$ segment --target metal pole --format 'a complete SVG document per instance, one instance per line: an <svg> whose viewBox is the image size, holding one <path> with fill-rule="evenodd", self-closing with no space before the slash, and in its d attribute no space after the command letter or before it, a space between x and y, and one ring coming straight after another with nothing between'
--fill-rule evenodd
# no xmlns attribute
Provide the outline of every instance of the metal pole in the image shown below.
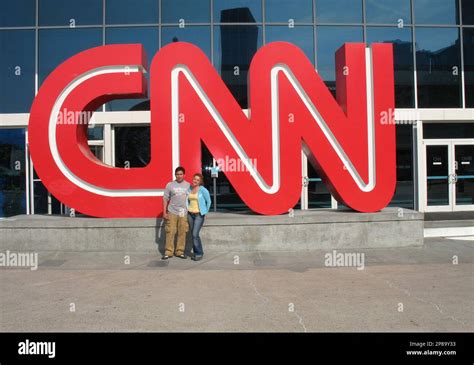
<svg viewBox="0 0 474 365"><path fill-rule="evenodd" d="M216 179L214 176L213 181L213 209L215 213L217 210L217 203L216 192L217 186Z"/></svg>

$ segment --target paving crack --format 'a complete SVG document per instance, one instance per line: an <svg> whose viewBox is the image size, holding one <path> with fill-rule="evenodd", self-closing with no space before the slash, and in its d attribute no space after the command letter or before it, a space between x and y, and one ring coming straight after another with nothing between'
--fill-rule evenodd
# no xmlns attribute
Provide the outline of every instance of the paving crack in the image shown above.
<svg viewBox="0 0 474 365"><path fill-rule="evenodd" d="M258 297L262 299L262 300L265 305L269 303L270 301L267 297L261 294L256 285L256 280L252 280L252 278L255 279L255 275L252 275L249 281L254 291L257 295ZM251 271L251 273L256 273L255 271Z"/></svg>
<svg viewBox="0 0 474 365"><path fill-rule="evenodd" d="M261 298L262 301L264 305L268 305L270 303L270 299L269 298L261 294L256 285L256 281L255 275L252 275L249 281L255 293L256 293L257 297ZM301 326L304 332L307 332L307 329L303 321L303 319L296 311L292 311L298 319ZM250 271L255 274L257 272L255 271ZM265 312L264 311L264 316L266 316ZM252 278L255 279L255 280L252 280Z"/></svg>
<svg viewBox="0 0 474 365"><path fill-rule="evenodd" d="M423 299L417 296L413 295L406 289L401 287L386 279L382 279L389 287L397 290L402 292L409 297L414 299L424 304L432 306L443 316L446 318L450 319L462 325L467 327L467 324L451 315L446 314L440 307L440 306L435 303ZM371 274L366 271L365 272L365 273L374 277L376 276L372 274Z"/></svg>
<svg viewBox="0 0 474 365"><path fill-rule="evenodd" d="M298 318L299 319L299 323L302 327L305 333L307 332L307 329L305 325L304 324L303 319L295 310L294 313Z"/></svg>

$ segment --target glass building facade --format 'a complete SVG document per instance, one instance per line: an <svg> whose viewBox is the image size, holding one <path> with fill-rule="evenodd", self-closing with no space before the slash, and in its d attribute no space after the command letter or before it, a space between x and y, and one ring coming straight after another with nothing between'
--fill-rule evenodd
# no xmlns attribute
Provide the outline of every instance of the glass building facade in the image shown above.
<svg viewBox="0 0 474 365"><path fill-rule="evenodd" d="M28 115L34 96L47 76L62 62L76 53L95 46L120 43L142 43L150 59L162 47L172 42L183 41L195 44L204 52L242 108L248 108L247 77L251 59L260 47L273 41L288 41L301 48L331 91L335 92L335 53L345 42L392 43L394 47L395 85L397 116L397 188L391 205L424 211L437 210L449 211L474 209L474 120L474 0L85 0L70 2L59 0L1 0L0 8L0 218L17 214L64 213L64 207L44 188L29 157L26 141ZM89 129L90 148L98 158L110 165L139 167L147 164L150 158L148 122L131 116L131 112L141 116L149 109L149 99L113 100L101 108L96 126ZM218 210L246 210L245 206L222 173L215 181L211 177L212 157L203 145L203 171L212 194L216 196ZM338 208L313 167L309 163L303 170L303 195L296 208Z"/></svg>

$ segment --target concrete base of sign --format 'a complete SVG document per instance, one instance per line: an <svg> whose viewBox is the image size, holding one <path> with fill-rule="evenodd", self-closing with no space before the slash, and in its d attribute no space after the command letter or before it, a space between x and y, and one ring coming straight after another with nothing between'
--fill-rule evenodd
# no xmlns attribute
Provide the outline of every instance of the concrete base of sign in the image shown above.
<svg viewBox="0 0 474 365"><path fill-rule="evenodd" d="M293 214L278 216L262 216L249 213L208 213L201 235L205 250L224 251L299 251L323 249L347 249L412 246L423 246L424 213L398 208L387 208L377 213L358 213L346 210L313 210L303 211L295 210ZM94 251L163 251L165 233L162 219L108 219L35 215L31 216L22 215L0 220L0 247L2 251ZM188 252L193 245L188 238Z"/></svg>

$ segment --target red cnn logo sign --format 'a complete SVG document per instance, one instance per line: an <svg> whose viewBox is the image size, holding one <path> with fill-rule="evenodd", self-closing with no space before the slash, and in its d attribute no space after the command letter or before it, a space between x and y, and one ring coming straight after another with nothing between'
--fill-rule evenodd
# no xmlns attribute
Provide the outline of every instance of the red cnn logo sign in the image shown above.
<svg viewBox="0 0 474 365"><path fill-rule="evenodd" d="M85 214L100 217L155 217L162 214L162 198L165 184L174 178L173 169L179 165L185 166L188 172L201 172L201 143L205 143L215 159L239 161L246 171L226 171L226 176L248 207L259 214L272 215L285 213L297 203L302 190L301 151L305 152L328 188L338 201L357 211L374 212L384 208L392 198L396 184L395 141L395 126L380 116L390 114L394 107L394 85L392 45L374 43L370 49L358 43L344 45L336 54L337 102L333 97L303 52L294 45L283 42L271 43L261 48L253 58L249 73L249 118L245 115L202 51L192 44L177 42L162 48L153 59L150 69L151 89L151 161L146 167L125 169L105 165L92 154L87 143L87 122L64 123L60 116L71 111L92 112L111 99L145 97L147 88L143 73L147 65L142 45L109 45L86 50L65 61L45 80L32 106L29 123L29 147L36 171L49 191L63 203Z"/></svg>

